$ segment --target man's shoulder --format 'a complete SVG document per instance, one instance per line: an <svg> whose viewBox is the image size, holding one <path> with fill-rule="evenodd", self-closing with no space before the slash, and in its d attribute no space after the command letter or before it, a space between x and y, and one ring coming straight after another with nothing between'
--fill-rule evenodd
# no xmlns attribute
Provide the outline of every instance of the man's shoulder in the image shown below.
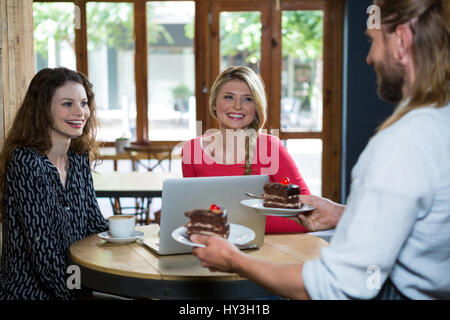
<svg viewBox="0 0 450 320"><path fill-rule="evenodd" d="M368 149L375 151L376 149L384 158L388 155L394 156L403 155L406 159L417 158L430 159L430 157L439 157L450 158L450 125L450 106L440 108L425 107L412 110L390 126L377 133L369 143Z"/></svg>
<svg viewBox="0 0 450 320"><path fill-rule="evenodd" d="M433 125L439 123L447 123L450 119L450 103L445 106L441 107L434 107L430 106L418 108L411 111L406 114L401 120L403 119L406 121L415 122L419 121L424 124L431 124Z"/></svg>
<svg viewBox="0 0 450 320"><path fill-rule="evenodd" d="M408 112L401 118L389 127L381 132L386 131L386 133L397 134L405 134L411 137L419 138L437 134L442 135L450 135L450 126L447 124L450 123L450 105L438 108L430 107L421 107Z"/></svg>

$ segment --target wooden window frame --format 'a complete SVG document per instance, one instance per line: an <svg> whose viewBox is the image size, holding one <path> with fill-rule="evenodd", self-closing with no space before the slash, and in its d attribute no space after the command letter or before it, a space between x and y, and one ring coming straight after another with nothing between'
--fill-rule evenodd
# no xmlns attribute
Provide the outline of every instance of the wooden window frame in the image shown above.
<svg viewBox="0 0 450 320"><path fill-rule="evenodd" d="M277 2L273 0L260 1L252 0L203 0L209 5L204 5L202 15L209 18L198 27L203 32L195 39L199 42L206 43L206 50L209 54L204 61L209 60L208 70L197 76L204 77L197 81L203 86L201 106L207 106L197 110L201 114L200 119L206 126L205 130L218 125L208 112L208 91L219 72L219 24L218 17L221 11L260 11L262 27L261 56L261 65L260 72L266 86L269 106L266 129L280 129L281 115L281 67L282 63L281 44L281 16L282 10L320 10L324 11L323 66L323 124L321 132L284 132L280 130L280 139L322 139L322 195L334 201L340 201L341 155L342 83L342 33L344 0L286 0L280 1L280 8L277 7ZM203 85L208 82L207 88Z"/></svg>
<svg viewBox="0 0 450 320"><path fill-rule="evenodd" d="M192 0L185 0L195 2L195 33L194 44L195 66L195 92L197 104L197 120L203 124L203 131L217 125L209 113L208 102L208 94L218 69L218 55L213 45L213 41L218 41L219 35L216 21L212 21L215 14L211 7L225 11L261 11L262 24L262 37L267 40L261 42L261 74L266 86L269 106L266 129L280 129L281 73L281 10L324 10L323 69L323 128L321 132L280 132L280 139L322 139L323 144L322 161L322 195L334 201L340 201L341 160L342 76L342 37L344 0ZM80 28L75 30L75 43L77 70L88 76L86 2L123 2L134 3L135 65L136 98L137 110L136 132L137 142L148 141L148 113L147 68L137 67L147 65L146 20L146 3L153 0L34 0L34 2L70 2L78 6L80 17ZM112 141L105 144L112 145Z"/></svg>
<svg viewBox="0 0 450 320"><path fill-rule="evenodd" d="M280 139L322 139L322 195L334 201L340 201L341 194L340 190L341 172L341 145L342 111L342 40L344 0L306 0L302 1L284 0L281 4L282 10L320 10L324 11L323 42L323 123L321 132L286 132L280 131ZM271 77L272 81L271 90L271 100L273 112L269 115L271 124L280 124L281 78L281 49L277 52L273 52ZM281 28L281 10L279 11L273 10L275 15L274 20L280 22L272 24ZM281 45L281 30L274 30L273 39Z"/></svg>

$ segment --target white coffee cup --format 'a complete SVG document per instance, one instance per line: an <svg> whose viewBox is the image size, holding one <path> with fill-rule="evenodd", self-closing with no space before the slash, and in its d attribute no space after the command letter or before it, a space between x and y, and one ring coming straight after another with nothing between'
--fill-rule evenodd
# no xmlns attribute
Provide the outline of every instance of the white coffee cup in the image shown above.
<svg viewBox="0 0 450 320"><path fill-rule="evenodd" d="M112 237L117 238L127 238L131 237L134 231L135 227L135 215L115 215L108 218L109 228L109 232Z"/></svg>

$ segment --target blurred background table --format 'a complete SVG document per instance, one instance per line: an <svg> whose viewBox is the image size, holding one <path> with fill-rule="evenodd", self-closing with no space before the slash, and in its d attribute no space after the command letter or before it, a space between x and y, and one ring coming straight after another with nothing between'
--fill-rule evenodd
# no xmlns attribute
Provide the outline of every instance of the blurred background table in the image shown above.
<svg viewBox="0 0 450 320"><path fill-rule="evenodd" d="M161 165L164 160L168 160L169 164L169 172L171 168L172 159L179 156L179 154L173 154L178 145L180 148L183 142L177 141L152 141L147 144L139 145L135 144L131 144L124 147L124 153L118 153L115 147L103 147L100 151L102 160L112 160L114 163L114 170L117 171L118 167L117 162L120 160L131 160L132 164L132 170L136 172L136 165L138 164L144 167L149 171ZM156 164L150 165L150 160L156 160ZM149 160L148 164L144 164L142 160Z"/></svg>
<svg viewBox="0 0 450 320"><path fill-rule="evenodd" d="M140 154L146 156L147 159L153 159L158 160L156 164L152 166L148 165L148 166L137 160L137 163L145 167L150 171L161 164L162 161L167 159L169 162L169 171L171 170L172 154L174 148L181 142L177 141L152 141L147 144L141 144L143 145L135 144L131 144L123 148L130 154L135 153Z"/></svg>
<svg viewBox="0 0 450 320"><path fill-rule="evenodd" d="M174 178L182 178L181 173L161 172L119 172L116 171L112 172L93 173L94 189L97 197L162 197L162 187L165 179Z"/></svg>
<svg viewBox="0 0 450 320"><path fill-rule="evenodd" d="M163 172L155 172L151 171L141 172L136 171L130 172L123 172L116 171L112 172L92 173L96 197L103 198L109 198L112 206L114 215L126 213L136 215L136 219L139 224L149 224L157 221L152 220L150 213L150 207L153 197L162 197L162 189L164 180L171 178L182 178L181 173ZM121 198L135 198L134 205L125 206L121 204Z"/></svg>

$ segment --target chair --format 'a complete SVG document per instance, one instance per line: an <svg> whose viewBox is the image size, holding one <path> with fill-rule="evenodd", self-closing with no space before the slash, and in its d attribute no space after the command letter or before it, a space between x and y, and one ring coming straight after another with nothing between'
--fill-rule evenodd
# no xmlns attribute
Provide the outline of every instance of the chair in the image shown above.
<svg viewBox="0 0 450 320"><path fill-rule="evenodd" d="M171 170L172 150L181 142L175 141L157 141L155 142L142 144L128 145L124 147L125 153L119 153L114 149L102 149L102 158L105 160L114 160L114 170L118 171L118 160L131 160L132 170L136 171L138 164L144 167L151 172L155 167L160 166L163 160L169 160L169 171ZM136 223L142 225L149 224L157 220L151 220L150 213L150 207L152 198L136 197L134 206L122 206L120 197L110 198L110 200L114 215L125 214L132 214L136 215ZM156 164L152 166L143 164L140 160L145 160L153 159L158 160Z"/></svg>
<svg viewBox="0 0 450 320"><path fill-rule="evenodd" d="M114 215L127 214L132 214L136 216L136 223L140 225L145 225L149 224L153 222L150 217L150 207L152 199L153 198L139 197L134 198L135 202L135 206L123 206L121 203L121 198L115 197L117 198L110 198L110 200L113 210Z"/></svg>

